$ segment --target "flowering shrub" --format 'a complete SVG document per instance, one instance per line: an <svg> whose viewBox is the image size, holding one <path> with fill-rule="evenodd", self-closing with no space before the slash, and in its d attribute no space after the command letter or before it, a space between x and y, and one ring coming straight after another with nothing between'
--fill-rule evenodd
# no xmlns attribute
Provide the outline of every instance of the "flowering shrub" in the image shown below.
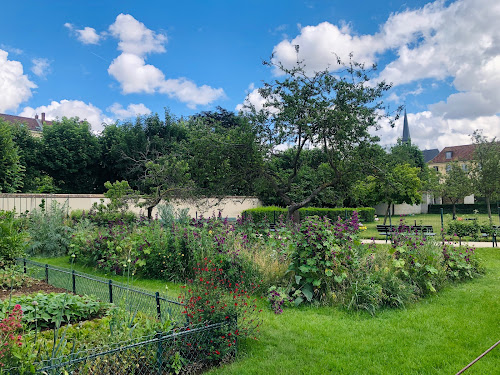
<svg viewBox="0 0 500 375"><path fill-rule="evenodd" d="M447 235L455 235L461 238L466 237L470 237L474 239L478 238L480 234L481 227L477 220L452 220L448 225L446 231Z"/></svg>
<svg viewBox="0 0 500 375"><path fill-rule="evenodd" d="M180 354L184 357L193 357L192 351L196 351L196 356L202 356L210 362L218 362L235 352L238 337L254 337L260 323L256 315L263 310L258 309L257 298L252 295L259 288L258 284L250 284L247 289L243 281L233 282L228 278L221 265L222 261L214 262L205 258L202 263L198 264L194 269L194 278L187 281L179 298L180 302L184 304L185 308L183 312L187 317L190 326L196 327L202 324L208 325L212 323L224 322L228 324L220 328L211 336L209 341L198 340L191 338L180 339L181 350Z"/></svg>
<svg viewBox="0 0 500 375"><path fill-rule="evenodd" d="M450 245L444 244L442 250L445 268L448 279L453 280L462 280L472 278L482 273L482 269L476 256L473 248L456 248Z"/></svg>
<svg viewBox="0 0 500 375"><path fill-rule="evenodd" d="M21 333L22 326L21 322L23 314L20 304L16 304L12 310L2 320L0 324L0 367L5 368L16 366L19 359L16 355L16 348L23 346Z"/></svg>
<svg viewBox="0 0 500 375"><path fill-rule="evenodd" d="M268 300L271 304L271 308L276 315L283 313L283 307L289 306L293 300L283 288L277 288L276 286L272 286L268 291Z"/></svg>
<svg viewBox="0 0 500 375"><path fill-rule="evenodd" d="M302 222L299 230L300 234L297 239L297 247L292 256L292 262L289 269L294 272L295 278L296 290L293 294L295 298L294 302L298 305L304 301L320 300L326 302L331 299L338 284L342 284L352 269L356 267L359 256L357 252L362 252L357 235L359 231L359 222L355 211L348 221L339 220L332 224L328 218L310 217Z"/></svg>

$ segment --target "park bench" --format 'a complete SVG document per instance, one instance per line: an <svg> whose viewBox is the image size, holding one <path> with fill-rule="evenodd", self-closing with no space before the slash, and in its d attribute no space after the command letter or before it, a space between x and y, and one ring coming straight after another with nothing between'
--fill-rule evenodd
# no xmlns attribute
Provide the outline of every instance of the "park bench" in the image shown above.
<svg viewBox="0 0 500 375"><path fill-rule="evenodd" d="M497 236L498 233L500 233L500 226L494 226L492 227L492 231L493 232L489 233L483 231L481 234L483 238L484 237L486 238L491 236L492 238L492 247L498 247Z"/></svg>
<svg viewBox="0 0 500 375"><path fill-rule="evenodd" d="M405 227L406 231L412 233L417 233L422 234L426 236L434 236L435 234L432 226L430 225L418 225L414 226L411 226ZM379 234L385 236L387 241L389 237L395 229L396 227L395 226L387 225L377 225L376 228Z"/></svg>

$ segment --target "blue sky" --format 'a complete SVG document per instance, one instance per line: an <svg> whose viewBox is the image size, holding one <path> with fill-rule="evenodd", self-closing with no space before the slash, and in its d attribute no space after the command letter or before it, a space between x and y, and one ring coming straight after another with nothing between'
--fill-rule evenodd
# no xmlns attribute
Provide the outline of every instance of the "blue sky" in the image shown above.
<svg viewBox="0 0 500 375"><path fill-rule="evenodd" d="M300 57L312 71L331 66L334 70L333 52L345 58L352 51L355 60L379 64L378 78L395 84L384 100L394 108L401 104L406 104L412 140L423 149L470 143L470 134L476 129L483 129L484 135L500 137L500 29L497 25L500 14L500 4L491 0L423 1L294 1L152 1L53 1L37 2L20 0L2 3L3 16L0 25L0 112L25 116L45 112L48 119L64 116L86 118L98 132L103 124L153 112L163 113L165 106L178 116L214 109L218 105L233 111L247 99L258 106L261 101L257 91L261 82L276 79L276 73L261 64L272 55L286 65L294 63L293 45L300 45ZM393 144L402 133L402 120L393 130L384 123L378 133L384 145Z"/></svg>

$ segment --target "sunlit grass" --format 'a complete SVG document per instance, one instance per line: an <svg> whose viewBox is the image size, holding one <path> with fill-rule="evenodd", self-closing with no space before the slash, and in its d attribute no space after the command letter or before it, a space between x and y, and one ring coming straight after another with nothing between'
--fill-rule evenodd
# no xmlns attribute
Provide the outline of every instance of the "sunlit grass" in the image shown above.
<svg viewBox="0 0 500 375"><path fill-rule="evenodd" d="M334 307L305 307L285 309L283 315L275 315L263 300L262 324L259 339L240 342L238 356L235 361L211 370L208 374L454 374L499 340L500 321L500 250L493 248L480 248L477 252L486 269L486 275L477 279L446 287L436 295L409 305L404 309L384 309L374 317L362 312L353 313ZM497 374L500 357L500 348L497 347L467 371L467 374ZM131 284L151 291L164 290L166 283L171 291L179 292L178 285L157 280L133 279ZM76 270L114 279L121 282L127 282L126 276L109 275L76 265ZM69 266L68 257L36 260L59 266Z"/></svg>

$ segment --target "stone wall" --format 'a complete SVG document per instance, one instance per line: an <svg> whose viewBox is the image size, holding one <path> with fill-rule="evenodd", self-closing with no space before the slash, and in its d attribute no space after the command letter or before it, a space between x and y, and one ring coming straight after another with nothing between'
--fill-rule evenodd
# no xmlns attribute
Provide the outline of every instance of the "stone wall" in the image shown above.
<svg viewBox="0 0 500 375"><path fill-rule="evenodd" d="M18 213L29 211L39 207L43 199L47 208L54 200L62 205L67 204L68 213L75 209L89 210L95 202L98 204L103 200L105 204L110 201L102 195L97 194L0 194L0 210L14 210ZM194 217L202 215L206 217L221 213L223 217L234 218L240 215L243 210L263 206L258 198L254 197L245 197L229 196L222 199L212 198L200 199L188 201L175 201L171 202L176 209L188 208L190 216ZM146 214L145 209L131 205L130 210L138 214ZM153 216L157 213L157 209L153 209Z"/></svg>

